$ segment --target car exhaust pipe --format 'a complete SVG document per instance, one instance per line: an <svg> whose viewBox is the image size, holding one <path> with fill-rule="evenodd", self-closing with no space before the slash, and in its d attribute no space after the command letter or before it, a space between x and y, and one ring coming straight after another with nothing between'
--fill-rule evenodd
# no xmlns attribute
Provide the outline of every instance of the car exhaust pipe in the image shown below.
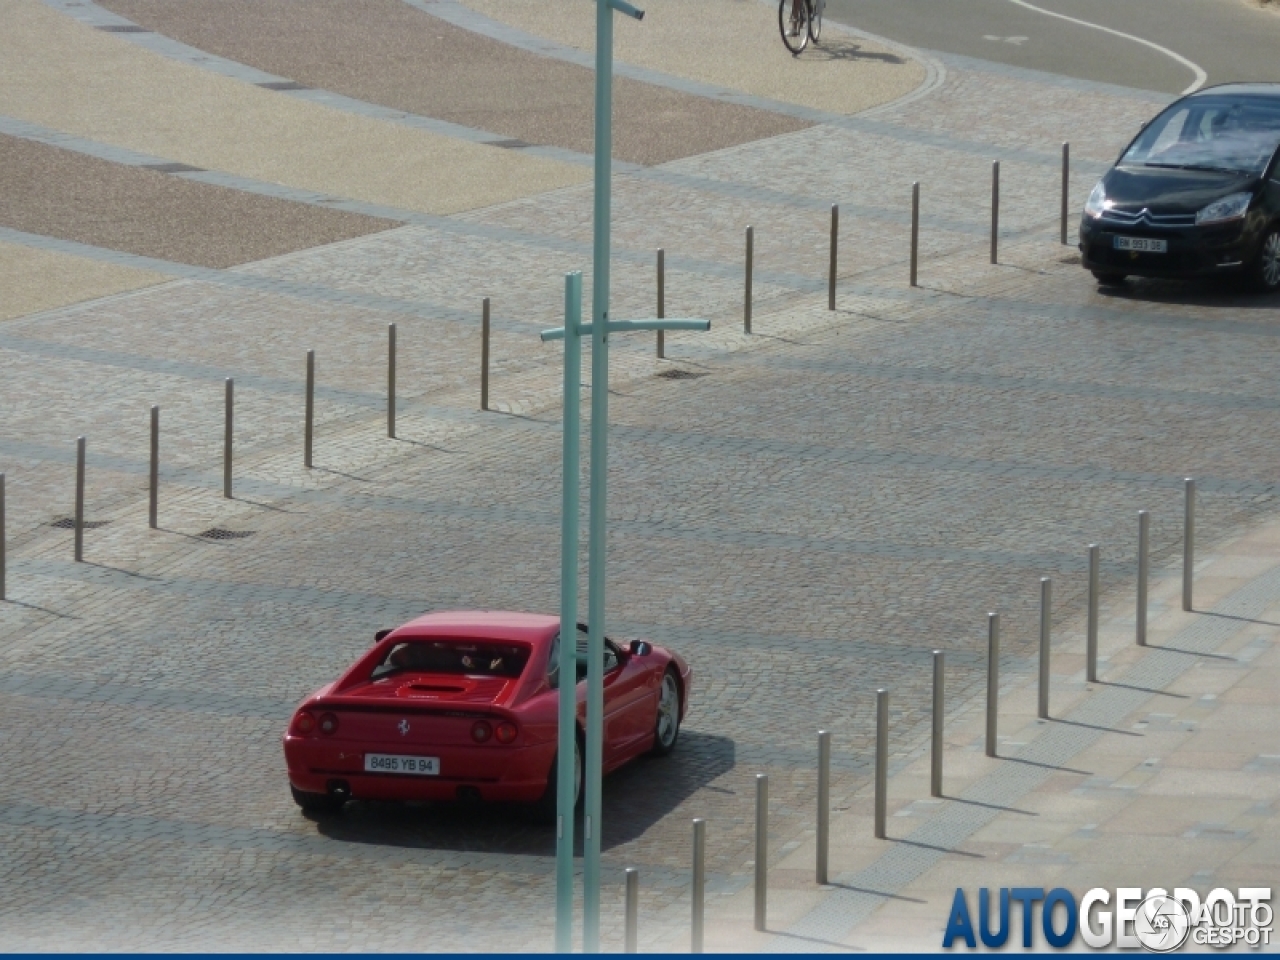
<svg viewBox="0 0 1280 960"><path fill-rule="evenodd" d="M332 779L327 782L327 791L331 796L345 800L351 800L351 793L348 781L341 779Z"/></svg>

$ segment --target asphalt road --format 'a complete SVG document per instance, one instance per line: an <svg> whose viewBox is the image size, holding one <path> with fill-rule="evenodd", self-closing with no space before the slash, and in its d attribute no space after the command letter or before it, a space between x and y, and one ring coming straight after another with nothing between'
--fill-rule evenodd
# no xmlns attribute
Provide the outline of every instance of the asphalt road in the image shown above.
<svg viewBox="0 0 1280 960"><path fill-rule="evenodd" d="M1197 79L1193 70L1173 58L1139 42L1029 9L1011 0L828 0L828 18L917 47L1090 80L1176 94L1185 90ZM1197 64L1207 74L1207 84L1244 80L1280 81L1280 14L1259 10L1236 0L1028 0L1033 6L1146 40Z"/></svg>

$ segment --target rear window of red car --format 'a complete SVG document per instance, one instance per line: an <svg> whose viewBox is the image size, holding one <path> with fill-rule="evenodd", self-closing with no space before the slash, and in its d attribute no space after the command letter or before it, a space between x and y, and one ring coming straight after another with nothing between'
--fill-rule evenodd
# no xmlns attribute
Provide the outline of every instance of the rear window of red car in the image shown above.
<svg viewBox="0 0 1280 960"><path fill-rule="evenodd" d="M393 644L385 656L373 669L370 679L375 680L391 675L409 673L426 673L483 676L517 677L522 674L530 656L530 649L524 645L473 641L427 640L405 640Z"/></svg>

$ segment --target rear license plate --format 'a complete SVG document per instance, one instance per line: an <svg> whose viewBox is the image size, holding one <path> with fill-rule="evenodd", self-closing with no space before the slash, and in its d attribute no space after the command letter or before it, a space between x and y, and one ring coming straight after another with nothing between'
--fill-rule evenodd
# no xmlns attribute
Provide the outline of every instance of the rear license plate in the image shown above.
<svg viewBox="0 0 1280 960"><path fill-rule="evenodd" d="M1167 240L1159 239L1143 238L1120 236L1114 236L1114 248L1120 250L1126 250L1138 252L1159 253L1167 253Z"/></svg>
<svg viewBox="0 0 1280 960"><path fill-rule="evenodd" d="M366 754L364 768L366 772L406 774L424 776L439 775L440 758L397 755Z"/></svg>

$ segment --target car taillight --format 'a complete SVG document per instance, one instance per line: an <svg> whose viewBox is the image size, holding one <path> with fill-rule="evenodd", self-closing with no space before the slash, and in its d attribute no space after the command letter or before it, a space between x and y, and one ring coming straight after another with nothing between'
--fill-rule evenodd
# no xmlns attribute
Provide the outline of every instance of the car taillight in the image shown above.
<svg viewBox="0 0 1280 960"><path fill-rule="evenodd" d="M297 733L305 735L311 733L315 728L315 719L313 715L307 712L303 711L297 714L294 723L294 728Z"/></svg>
<svg viewBox="0 0 1280 960"><path fill-rule="evenodd" d="M338 719L336 715L332 713L324 713L319 720L319 729L323 734L330 735L336 732L338 728Z"/></svg>
<svg viewBox="0 0 1280 960"><path fill-rule="evenodd" d="M513 743L517 736L517 727L513 723L504 721L498 724L495 731L495 736L498 742L505 745Z"/></svg>
<svg viewBox="0 0 1280 960"><path fill-rule="evenodd" d="M483 720L479 720L474 723L471 728L471 735L473 740L478 743L486 743L492 736L492 729L489 723Z"/></svg>

